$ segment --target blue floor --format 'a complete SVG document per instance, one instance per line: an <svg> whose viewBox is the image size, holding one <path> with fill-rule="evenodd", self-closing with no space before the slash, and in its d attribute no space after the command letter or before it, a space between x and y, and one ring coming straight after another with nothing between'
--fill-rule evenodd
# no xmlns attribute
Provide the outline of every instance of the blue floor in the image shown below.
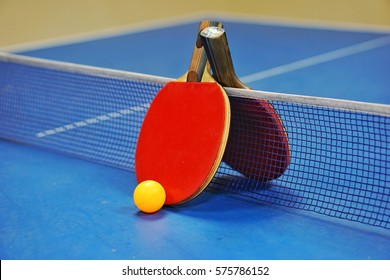
<svg viewBox="0 0 390 280"><path fill-rule="evenodd" d="M208 191L188 204L178 207L165 207L157 214L149 215L139 212L132 202L132 195L136 182L132 172L109 167L22 145L0 141L0 208L0 259L7 259L390 259L390 239L386 232L372 231L368 228L333 220L327 220L286 209L256 203L227 195Z"/></svg>

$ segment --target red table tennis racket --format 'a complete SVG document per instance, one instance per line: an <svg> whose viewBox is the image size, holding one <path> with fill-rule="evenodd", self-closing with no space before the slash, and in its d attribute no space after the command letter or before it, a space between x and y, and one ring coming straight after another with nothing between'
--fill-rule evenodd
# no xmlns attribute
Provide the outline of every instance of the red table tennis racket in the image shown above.
<svg viewBox="0 0 390 280"><path fill-rule="evenodd" d="M290 150L287 134L280 117L271 104L265 100L258 100L232 97L230 100L231 108L231 120L230 133L226 150L223 159L231 167L249 178L264 181L275 179L282 175L287 168L290 162ZM250 89L238 79L235 73L228 44L225 30L220 27L215 27L211 26L206 28L200 33L205 51L213 72L213 77L223 86L238 88Z"/></svg>
<svg viewBox="0 0 390 280"><path fill-rule="evenodd" d="M207 186L215 175L223 156L227 142L230 122L230 106L228 97L221 86L214 80L209 72L209 67L205 67L207 60L202 47L199 32L214 23L209 21L203 21L200 26L197 39L189 69L183 76L176 81L167 83L157 94L152 102L143 122L136 147L135 160L135 169L137 181L154 180L162 184L166 192L166 200L165 204L172 205L186 202L200 194Z"/></svg>

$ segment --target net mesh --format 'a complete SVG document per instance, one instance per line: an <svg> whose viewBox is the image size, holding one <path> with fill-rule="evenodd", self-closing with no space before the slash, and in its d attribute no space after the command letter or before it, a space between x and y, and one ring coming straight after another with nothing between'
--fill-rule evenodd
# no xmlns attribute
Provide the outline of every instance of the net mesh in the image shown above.
<svg viewBox="0 0 390 280"><path fill-rule="evenodd" d="M210 187L216 191L222 191L268 203L315 212L324 215L362 223L390 230L390 177L389 172L390 152L390 119L389 115L359 112L287 101L268 100L282 120L288 140L290 151L290 164L281 176L274 174L275 168L280 170L283 137L276 137L260 144L256 142L273 132L266 128L268 121L252 122L258 115L257 103L247 98L230 96L231 103L246 106L246 114L240 114L232 108L232 113L239 121L235 129L240 141L228 140L229 160L222 162ZM3 57L0 61L0 138L41 147L121 168L134 171L134 154L139 131L145 114L154 96L165 85L161 81L129 74L117 75L106 75L107 71L80 71L75 65L73 70L58 63L38 63ZM269 174L268 179L259 178L259 168L263 168L262 173ZM259 153L267 164L259 166ZM270 151L265 157L262 153L265 149ZM237 165L228 164L233 159Z"/></svg>

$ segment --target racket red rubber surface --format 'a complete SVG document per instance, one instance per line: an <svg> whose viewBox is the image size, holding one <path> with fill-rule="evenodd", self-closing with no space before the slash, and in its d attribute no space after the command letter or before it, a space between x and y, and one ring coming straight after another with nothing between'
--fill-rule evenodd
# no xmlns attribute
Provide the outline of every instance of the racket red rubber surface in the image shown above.
<svg viewBox="0 0 390 280"><path fill-rule="evenodd" d="M200 74L205 67L203 48L196 46L191 62L190 69L179 81L167 83L154 99L146 115L140 132L136 149L135 162L136 175L138 182L146 180L154 180L162 184L166 192L166 204L176 204L183 203L195 197L204 190L212 179L222 159L228 138L230 119L230 109L228 97L221 86L215 82L208 71L203 71L202 82L187 82L188 77L197 77L191 69ZM200 30L211 23L209 22L202 22Z"/></svg>
<svg viewBox="0 0 390 280"><path fill-rule="evenodd" d="M249 178L264 181L271 180L277 178L283 174L289 165L291 157L287 134L280 117L277 112L271 104L265 100L230 97L231 113L231 123L229 139L223 160L234 169L238 171ZM221 85L229 87L250 89L238 79L235 73L231 57L225 30L219 27L208 27L201 32L201 38L209 61L213 72L213 76Z"/></svg>

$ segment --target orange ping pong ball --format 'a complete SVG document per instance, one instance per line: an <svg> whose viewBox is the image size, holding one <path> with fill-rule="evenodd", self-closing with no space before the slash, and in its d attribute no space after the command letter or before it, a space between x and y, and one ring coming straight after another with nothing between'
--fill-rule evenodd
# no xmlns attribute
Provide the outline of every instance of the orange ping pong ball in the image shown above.
<svg viewBox="0 0 390 280"><path fill-rule="evenodd" d="M147 180L140 183L135 189L133 195L134 202L138 209L146 213L152 213L156 212L161 209L165 202L166 198L166 194L164 189L162 185L155 181L151 180Z"/></svg>

